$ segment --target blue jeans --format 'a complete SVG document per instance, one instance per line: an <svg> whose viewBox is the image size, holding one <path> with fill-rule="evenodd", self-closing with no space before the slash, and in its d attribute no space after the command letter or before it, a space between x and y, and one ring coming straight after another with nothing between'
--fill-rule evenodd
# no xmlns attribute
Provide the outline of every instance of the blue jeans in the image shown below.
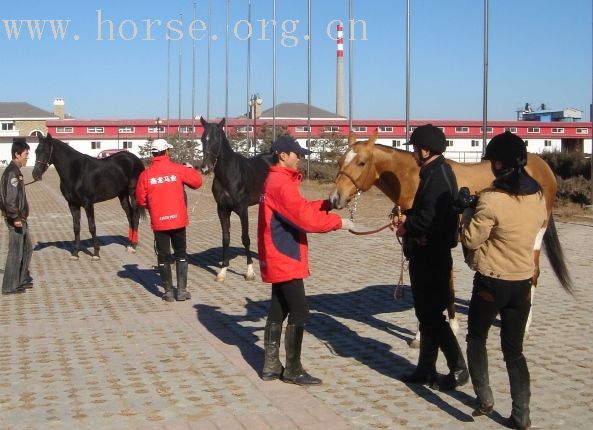
<svg viewBox="0 0 593 430"><path fill-rule="evenodd" d="M9 245L2 285L2 292L11 292L17 290L21 286L30 281L29 270L29 265L31 260L33 248L29 233L28 227L25 222L23 227L15 227L7 223L9 235Z"/></svg>

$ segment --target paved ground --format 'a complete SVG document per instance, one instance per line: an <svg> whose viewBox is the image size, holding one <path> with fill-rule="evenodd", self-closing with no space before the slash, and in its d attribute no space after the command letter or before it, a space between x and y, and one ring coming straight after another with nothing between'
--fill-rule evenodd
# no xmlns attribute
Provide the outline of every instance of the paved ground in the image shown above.
<svg viewBox="0 0 593 430"><path fill-rule="evenodd" d="M44 180L27 188L32 208L31 227L36 244L32 267L36 287L25 294L0 298L0 429L372 429L497 429L510 409L507 378L499 347L498 329L493 329L489 340L491 379L496 398L496 413L491 417L471 418L473 394L469 385L450 395L404 384L398 379L412 368L419 353L406 345L416 327L408 291L402 303L393 302L393 286L399 275L400 252L390 231L360 238L344 232L310 236L313 275L306 282L312 314L302 354L306 368L325 382L321 387L303 388L277 382L263 382L258 377L262 364L262 336L270 289L265 283L244 281L245 261L240 245L238 217L232 219L233 258L226 283L216 283L214 277L220 252L220 230L208 181L202 190L190 192L191 218L188 247L191 257L189 280L192 301L168 304L159 298L151 233L146 219L141 225L139 253L129 256L122 245L128 229L117 200L96 206L102 260L94 262L84 253L78 261L70 261L71 217L59 191L56 172L50 171ZM584 224L558 223L558 229L577 289L577 301L560 291L544 256L531 337L525 348L532 376L532 419L540 429L589 429L593 420L592 355L592 322L593 297L590 240L593 228ZM383 196L372 192L361 199L357 219L368 228L382 225L389 206ZM457 254L458 311L461 324L459 339L464 345L467 306L472 275ZM327 196L327 187L306 186L307 196ZM0 255L5 259L6 233L0 235ZM253 207L251 233L255 232L256 211ZM447 370L441 356L438 370ZM83 220L84 239L89 237Z"/></svg>

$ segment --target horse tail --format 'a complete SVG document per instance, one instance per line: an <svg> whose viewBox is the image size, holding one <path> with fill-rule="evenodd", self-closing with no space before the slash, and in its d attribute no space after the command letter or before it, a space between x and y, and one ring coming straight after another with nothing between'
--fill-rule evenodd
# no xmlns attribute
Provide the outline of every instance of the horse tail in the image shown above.
<svg viewBox="0 0 593 430"><path fill-rule="evenodd" d="M543 239L544 246L550 263L555 274L565 291L574 296L574 289L571 278L564 260L564 256L561 245L558 238L557 232L552 214L550 214L547 227Z"/></svg>

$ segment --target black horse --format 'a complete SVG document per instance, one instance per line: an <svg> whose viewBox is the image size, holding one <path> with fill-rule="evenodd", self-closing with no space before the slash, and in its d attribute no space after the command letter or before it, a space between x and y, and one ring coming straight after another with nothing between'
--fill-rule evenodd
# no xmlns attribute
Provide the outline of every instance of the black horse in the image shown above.
<svg viewBox="0 0 593 430"><path fill-rule="evenodd" d="M80 247L80 208L84 207L87 217L89 230L92 236L94 250L93 259L99 259L99 242L96 236L96 227L94 213L94 203L105 201L113 198L118 197L129 222L128 245L128 252L134 252L138 239L138 231L139 219L144 210L137 203L135 197L135 190L138 177L144 169L143 164L139 158L127 151L122 151L102 159L97 159L79 152L60 140L55 139L49 134L45 137L39 137L39 143L35 152L36 158L33 177L36 181L41 180L49 165L53 164L60 178L60 189L67 202L72 215L75 243L72 253L72 258L77 260Z"/></svg>
<svg viewBox="0 0 593 430"><path fill-rule="evenodd" d="M217 204L217 210L221 225L223 250L221 271L217 274L216 281L224 282L229 264L228 250L230 242L230 212L235 212L240 218L242 230L242 243L245 249L247 260L247 272L245 276L246 280L254 280L253 262L250 251L250 239L249 234L248 207L258 203L263 187L264 182L269 172L269 168L272 164L272 154L261 154L251 158L247 158L233 151L227 139L223 128L225 123L224 118L218 123L208 123L201 116L200 120L204 130L201 138L203 151L202 173L207 174L214 170L212 191Z"/></svg>

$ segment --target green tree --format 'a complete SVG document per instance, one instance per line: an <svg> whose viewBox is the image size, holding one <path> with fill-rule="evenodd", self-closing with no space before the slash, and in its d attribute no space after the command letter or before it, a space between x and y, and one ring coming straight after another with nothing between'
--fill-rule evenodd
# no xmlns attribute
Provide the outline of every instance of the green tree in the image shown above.
<svg viewBox="0 0 593 430"><path fill-rule="evenodd" d="M317 159L323 163L337 161L340 156L344 153L347 146L347 137L337 132L323 132L322 134L311 140L311 150L317 154Z"/></svg>

